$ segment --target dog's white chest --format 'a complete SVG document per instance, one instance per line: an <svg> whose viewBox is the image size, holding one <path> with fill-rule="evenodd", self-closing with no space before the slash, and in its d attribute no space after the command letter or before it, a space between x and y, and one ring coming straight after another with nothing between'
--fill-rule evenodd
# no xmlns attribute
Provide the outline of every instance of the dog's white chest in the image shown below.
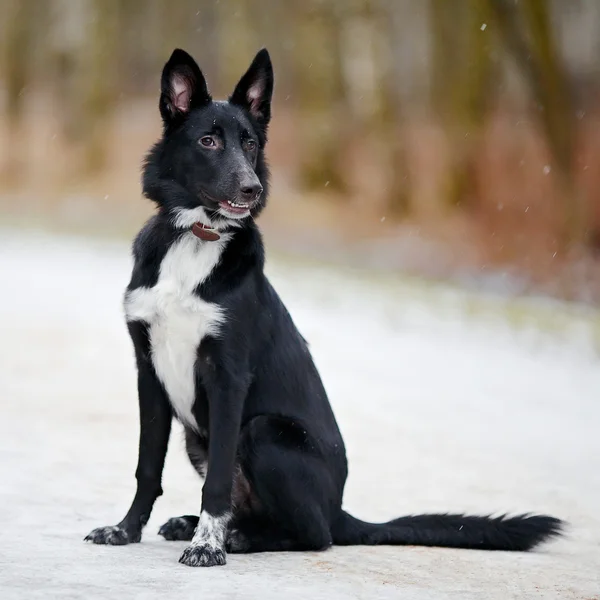
<svg viewBox="0 0 600 600"><path fill-rule="evenodd" d="M127 321L141 320L148 323L151 356L154 368L166 391L175 412L181 421L188 426L197 429L197 424L192 411L195 400L195 367L198 349L202 339L208 335L216 335L224 319L224 312L218 305L201 300L194 292L198 285L208 277L218 262L227 239L227 235L215 242L202 242L191 233L187 233L170 248L161 262L158 280L154 287L139 287L127 293L124 304Z"/></svg>

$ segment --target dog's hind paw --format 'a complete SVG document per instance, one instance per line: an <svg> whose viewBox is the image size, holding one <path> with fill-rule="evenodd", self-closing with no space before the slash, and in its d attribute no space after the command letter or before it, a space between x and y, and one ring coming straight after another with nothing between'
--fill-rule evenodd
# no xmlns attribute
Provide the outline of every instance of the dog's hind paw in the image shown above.
<svg viewBox="0 0 600 600"><path fill-rule="evenodd" d="M198 517L186 516L181 517L175 517L170 519L160 527L158 534L162 536L165 540L172 541L191 541L198 523Z"/></svg>
<svg viewBox="0 0 600 600"><path fill-rule="evenodd" d="M206 545L192 544L185 549L179 560L180 563L193 567L200 566L206 567L222 565L226 564L226 553L221 549Z"/></svg>
<svg viewBox="0 0 600 600"><path fill-rule="evenodd" d="M131 535L124 529L118 526L107 526L97 528L90 532L84 539L84 541L91 542L95 544L112 545L125 545L129 543L135 543L140 541L141 537L141 533L136 535Z"/></svg>
<svg viewBox="0 0 600 600"><path fill-rule="evenodd" d="M229 533L226 544L226 548L228 552L233 553L243 553L247 552L250 548L250 544L248 538L238 530L232 529Z"/></svg>

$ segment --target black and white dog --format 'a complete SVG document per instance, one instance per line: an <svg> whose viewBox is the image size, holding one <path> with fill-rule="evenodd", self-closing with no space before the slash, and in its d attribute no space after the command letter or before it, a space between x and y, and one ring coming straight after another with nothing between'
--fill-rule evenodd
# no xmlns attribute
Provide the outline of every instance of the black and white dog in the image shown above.
<svg viewBox="0 0 600 600"><path fill-rule="evenodd" d="M128 328L135 350L138 374L140 434L136 493L128 513L118 525L94 529L85 539L98 544L120 545L139 541L157 497L162 494L161 480L173 415L184 425L188 456L204 482L200 515L171 518L158 532L168 540L190 540L179 561L190 566L225 565L227 552L322 550L332 545L403 544L483 549L528 550L560 531L562 522L550 516L483 517L458 515L418 515L377 524L360 521L341 509L347 466L343 440L307 345L264 273L264 249L255 220L265 205L268 189L268 171L264 154L271 109L273 74L269 53L261 49L227 101L212 101L202 71L187 53L176 49L163 69L159 109L165 126L161 140L150 150L144 166L143 193L158 205L157 214L144 226L133 244L134 268L124 300Z"/></svg>

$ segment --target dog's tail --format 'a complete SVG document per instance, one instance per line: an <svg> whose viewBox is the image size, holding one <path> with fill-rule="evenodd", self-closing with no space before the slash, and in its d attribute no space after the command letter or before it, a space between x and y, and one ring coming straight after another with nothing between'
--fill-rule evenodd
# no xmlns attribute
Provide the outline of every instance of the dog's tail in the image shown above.
<svg viewBox="0 0 600 600"><path fill-rule="evenodd" d="M458 514L429 514L406 516L382 524L368 523L360 520L342 511L332 526L332 536L334 545L409 545L491 550L526 551L547 540L561 534L564 524L561 520L550 516L540 515L521 515L509 517L505 515L497 517L483 516L469 516Z"/></svg>

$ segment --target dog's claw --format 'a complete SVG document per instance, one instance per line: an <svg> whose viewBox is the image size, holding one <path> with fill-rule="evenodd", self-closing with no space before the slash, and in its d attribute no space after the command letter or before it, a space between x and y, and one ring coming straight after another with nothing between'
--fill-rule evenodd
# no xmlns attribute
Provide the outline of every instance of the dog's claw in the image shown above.
<svg viewBox="0 0 600 600"><path fill-rule="evenodd" d="M224 565L226 564L226 554L222 549L216 548L206 545L196 545L192 544L185 549L180 557L179 562L185 565L194 567L199 566L206 567Z"/></svg>

